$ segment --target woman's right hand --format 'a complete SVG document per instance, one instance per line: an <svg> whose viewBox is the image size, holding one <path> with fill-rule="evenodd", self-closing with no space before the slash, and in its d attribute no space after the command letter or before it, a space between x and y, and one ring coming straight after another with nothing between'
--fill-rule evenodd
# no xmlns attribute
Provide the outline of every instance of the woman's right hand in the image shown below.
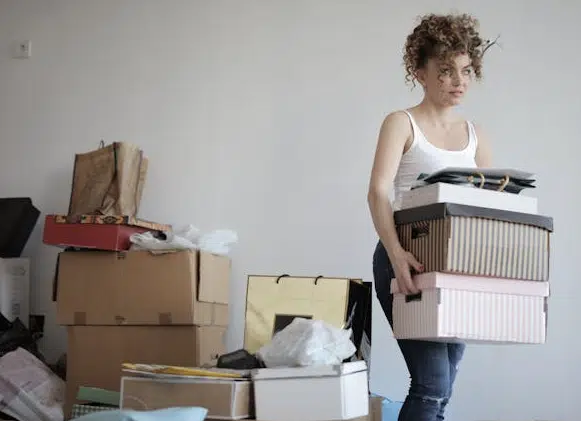
<svg viewBox="0 0 581 421"><path fill-rule="evenodd" d="M413 271L418 273L423 272L424 268L422 264L418 262L413 254L402 249L397 251L391 259L394 272L398 285L399 291L406 295L419 293L419 291L413 281L412 276Z"/></svg>

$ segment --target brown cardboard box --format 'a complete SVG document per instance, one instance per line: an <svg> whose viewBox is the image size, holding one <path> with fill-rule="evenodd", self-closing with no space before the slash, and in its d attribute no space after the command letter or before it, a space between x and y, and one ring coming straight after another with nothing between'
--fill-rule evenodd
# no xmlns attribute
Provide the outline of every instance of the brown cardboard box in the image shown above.
<svg viewBox="0 0 581 421"><path fill-rule="evenodd" d="M63 325L211 325L228 326L228 300L231 262L228 257L190 250L155 254L145 251L112 252L100 251L70 251L61 253L59 260L57 302L57 323Z"/></svg>
<svg viewBox="0 0 581 421"><path fill-rule="evenodd" d="M121 380L121 409L152 410L174 407L193 406L205 407L208 411L207 419L245 419L253 416L252 399L252 382L248 380L237 380L213 378L155 378L124 375Z"/></svg>
<svg viewBox="0 0 581 421"><path fill-rule="evenodd" d="M224 341L225 328L209 326L72 326L68 328L67 379L65 414L69 414L77 393L79 386L88 386L120 391L121 365L126 362L134 363L191 366L215 365L218 356L225 352Z"/></svg>

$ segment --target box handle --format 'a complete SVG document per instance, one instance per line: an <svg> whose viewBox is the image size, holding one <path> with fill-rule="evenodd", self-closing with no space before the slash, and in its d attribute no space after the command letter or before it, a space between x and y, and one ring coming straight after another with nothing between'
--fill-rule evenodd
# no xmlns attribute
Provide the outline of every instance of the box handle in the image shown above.
<svg viewBox="0 0 581 421"><path fill-rule="evenodd" d="M411 230L411 239L413 240L428 236L429 234L430 228L429 224L420 224L422 225L413 226Z"/></svg>
<svg viewBox="0 0 581 421"><path fill-rule="evenodd" d="M415 301L421 301L422 297L422 292L420 291L419 293L415 294L406 295L405 298L405 302L407 303Z"/></svg>

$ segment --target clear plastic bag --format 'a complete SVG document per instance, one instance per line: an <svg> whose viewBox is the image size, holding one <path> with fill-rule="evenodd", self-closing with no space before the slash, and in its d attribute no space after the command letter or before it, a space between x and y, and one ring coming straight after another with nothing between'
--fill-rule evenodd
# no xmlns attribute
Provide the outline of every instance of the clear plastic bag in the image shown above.
<svg viewBox="0 0 581 421"><path fill-rule="evenodd" d="M275 334L271 342L261 348L257 353L258 357L263 361L266 367L328 365L340 364L355 353L356 349L351 339L351 329L346 330L337 328L321 320L310 320L297 317L284 329Z"/></svg>

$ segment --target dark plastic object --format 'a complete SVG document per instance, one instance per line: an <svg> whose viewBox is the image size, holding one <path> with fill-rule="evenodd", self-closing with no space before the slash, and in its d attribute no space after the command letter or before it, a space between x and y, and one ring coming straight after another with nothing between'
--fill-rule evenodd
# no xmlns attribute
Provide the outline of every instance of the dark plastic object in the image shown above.
<svg viewBox="0 0 581 421"><path fill-rule="evenodd" d="M221 355L218 359L217 366L219 368L241 370L248 370L258 368L264 368L264 364L255 356L251 354L244 349L242 349L229 353Z"/></svg>
<svg viewBox="0 0 581 421"><path fill-rule="evenodd" d="M34 206L30 198L0 198L0 258L13 258L20 257L23 250L37 222L41 212Z"/></svg>
<svg viewBox="0 0 581 421"><path fill-rule="evenodd" d="M4 316L0 314L0 357L10 352L14 351L18 348L22 348L26 350L43 362L46 363L45 359L39 351L37 344L37 339L23 323L18 318L11 322L7 320Z"/></svg>

